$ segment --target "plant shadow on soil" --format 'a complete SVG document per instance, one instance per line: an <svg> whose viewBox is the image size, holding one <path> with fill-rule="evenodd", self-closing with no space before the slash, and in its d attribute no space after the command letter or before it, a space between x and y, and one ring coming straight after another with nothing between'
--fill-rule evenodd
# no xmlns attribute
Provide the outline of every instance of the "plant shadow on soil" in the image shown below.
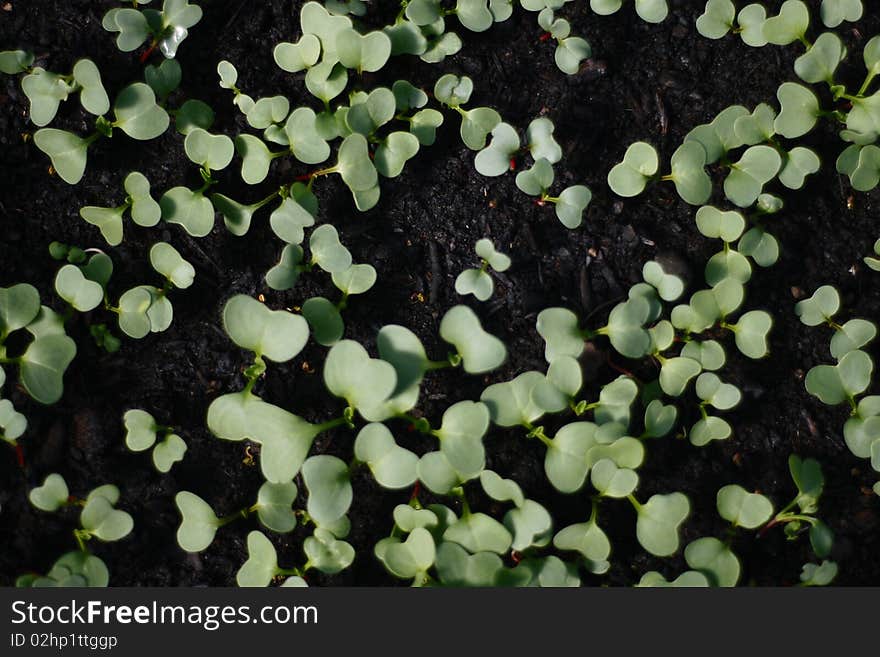
<svg viewBox="0 0 880 657"><path fill-rule="evenodd" d="M453 401L478 398L484 386L545 365L534 319L541 309L561 304L600 327L608 311L640 277L642 263L658 255L678 259L691 271L691 292L703 285L702 266L720 246L697 233L693 211L667 186L654 186L639 198L623 201L610 193L603 178L633 140L652 141L667 159L688 131L731 104L775 103L775 87L795 78L792 66L798 47L749 49L735 36L712 42L697 35L693 23L703 3L678 0L663 25L645 25L628 7L612 17L597 17L577 2L560 12L592 43L595 58L577 76L564 76L553 64L553 46L541 40L536 15L517 8L512 18L479 35L461 30L462 52L433 67L411 57L395 57L380 74L363 76L364 89L406 78L428 91L443 72L470 75L476 84L471 106L489 105L521 130L537 115L552 118L565 155L556 169L557 187L586 182L595 194L581 230L569 231L514 187L513 175L490 179L475 174L472 154L461 144L455 114L447 112L435 146L423 148L398 179L383 181L381 202L370 212L358 214L339 180L317 182L321 222L333 222L357 262L370 262L379 273L372 292L352 299L345 314L346 334L374 351L377 329L392 322L414 329L435 359L448 351L437 335L439 320L450 306L463 302L475 308L488 329L507 342L511 356L503 368L482 378L448 370L428 376L418 409L434 423ZM207 405L219 394L241 388L247 355L225 338L218 318L231 294L264 295L271 307L294 307L315 294L337 298L328 276L308 275L290 292L270 291L262 278L283 247L268 229L265 210L246 237L233 237L219 223L206 239L194 240L172 225L146 229L127 224L124 244L108 250L117 268L110 288L114 297L135 284L157 282L146 255L152 242L170 240L198 270L194 287L173 293L175 319L169 331L138 341L125 339L122 350L111 356L94 347L86 321L111 321L98 311L68 324L80 350L66 377L64 399L52 408L35 404L11 384L6 392L29 420L21 469L12 450L0 450L0 586L26 571L44 572L73 545L74 511L48 515L31 508L25 495L50 472L62 472L75 495L107 482L122 488L121 506L136 519L133 534L119 543L92 546L110 567L112 585L231 585L246 556L245 539L255 520L225 526L207 551L189 556L176 546L175 492L188 489L204 497L220 516L252 504L262 480L258 468L245 465L244 445L218 441L204 428ZM880 584L880 534L870 465L851 456L841 439L846 410L824 406L804 392L803 376L810 366L829 361L828 330L806 328L793 315L797 298L828 282L840 288L847 317L878 318L877 275L860 264L876 236L877 193L854 196L833 166L842 144L830 125L810 137L825 166L800 193L780 190L786 209L767 223L783 247L779 264L754 275L745 305L769 310L774 315L770 358L750 362L730 347L724 377L744 390L743 405L726 416L736 431L731 439L699 449L670 437L649 444L638 496L683 490L692 500L692 515L683 527L682 544L701 536L724 536L725 528L715 510L715 491L730 482L765 493L780 507L795 495L786 464L791 452L820 459L828 482L820 514L835 531L840 584ZM77 217L80 206L119 203L124 174L135 169L147 174L155 192L199 180L175 130L148 144L133 142L120 133L93 148L84 181L73 187L47 173L48 160L24 136L33 132L17 80L4 76L0 88L0 227L1 286L26 281L40 288L44 302L61 309L50 289L58 266L46 252L50 240L107 249L97 230ZM228 58L240 71L240 86L254 97L284 93L294 105L313 104L299 75L282 73L271 60L274 43L298 38L298 1L213 0L178 52L184 80L174 99L199 98L218 113L214 130L233 135L249 128L216 81L216 63ZM0 47L33 49L41 66L63 72L84 55L96 60L111 95L143 74L136 53L119 53L99 22L113 1L10 0L13 9L0 13ZM354 476L351 541L358 555L351 568L334 577L309 574L311 585L395 585L372 554L372 545L392 529L391 510L410 494L383 492L361 471ZM519 483L528 496L548 506L558 528L589 517L589 495L559 496L545 480L542 447L519 432L493 428L486 440L489 467ZM337 416L341 405L323 390L320 372L325 350L312 345L287 365L271 364L256 393L313 421ZM741 531L732 544L742 561L744 584L791 585L810 556L807 538L790 543L775 529L760 537ZM612 570L594 581L630 586L651 568L673 576L685 568L683 558L653 559L636 543L633 513L625 501L604 503L599 520L613 541ZM144 408L185 437L190 451L169 475L158 475L146 454L131 454L123 445L122 413L132 407ZM452 282L462 269L476 265L473 243L487 236L514 259L513 268L497 277L496 294L486 305L456 296ZM600 340L584 359L589 398L623 366L646 378L657 376L652 364L623 362ZM218 189L238 200L254 201L307 169L276 161L266 182L253 190L239 181L237 161L221 174ZM861 82L860 48L880 27L877 15L839 30L853 54L843 68L849 84ZM353 433L341 429L318 437L312 452L351 457ZM301 529L273 538L282 566L303 564ZM92 126L73 100L63 106L55 125L85 134ZM384 1L372 3L366 23L379 26L393 19L400 7ZM425 452L431 444L399 422L391 424L399 441ZM474 505L493 514L502 509L474 491ZM695 421L693 403L684 420Z"/></svg>

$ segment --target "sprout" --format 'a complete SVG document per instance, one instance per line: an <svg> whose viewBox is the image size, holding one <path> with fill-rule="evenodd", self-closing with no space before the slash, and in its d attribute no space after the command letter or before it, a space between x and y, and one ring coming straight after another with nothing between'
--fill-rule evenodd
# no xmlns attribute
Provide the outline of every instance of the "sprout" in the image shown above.
<svg viewBox="0 0 880 657"><path fill-rule="evenodd" d="M776 111L770 106L761 102L750 115L739 116L733 123L733 130L736 137L743 145L751 146L770 141L775 135L775 125Z"/></svg>
<svg viewBox="0 0 880 657"><path fill-rule="evenodd" d="M168 126L170 121L168 113L156 103L156 98L153 89L146 84L137 82L125 87L117 96L114 106L116 121L111 125L121 129L129 136L137 140L151 140L164 133Z"/></svg>
<svg viewBox="0 0 880 657"><path fill-rule="evenodd" d="M29 117L34 124L41 127L49 124L54 118L61 102L67 100L69 94L75 90L76 86L69 83L64 77L46 70L40 67L35 67L21 81L22 90L30 102Z"/></svg>
<svg viewBox="0 0 880 657"><path fill-rule="evenodd" d="M161 11L153 9L138 10L131 8L112 8L104 16L102 25L106 31L119 33L117 37L117 47L124 52L134 51L151 36L153 37L151 48L147 52L147 56L156 45L167 59L175 58L177 49L182 41L187 37L189 29L201 20L203 13L201 8L195 5L189 4L188 0L165 0Z"/></svg>
<svg viewBox="0 0 880 657"><path fill-rule="evenodd" d="M825 365L820 365L813 368L808 372L805 381L805 385L808 392L817 397L825 404L834 405L847 401L855 408L854 398L865 391L871 383L871 376L873 369L873 362L869 355L862 351L856 350L845 354L835 366Z"/></svg>
<svg viewBox="0 0 880 657"><path fill-rule="evenodd" d="M83 139L67 131L49 128L44 128L34 133L34 143L38 148L49 156L53 167L61 178L69 184L77 184L81 179L85 170L87 159L87 150L91 142L90 139Z"/></svg>
<svg viewBox="0 0 880 657"><path fill-rule="evenodd" d="M479 319L473 311L466 306L458 305L450 309L444 316L440 324L440 335L443 340L455 346L462 363L463 369L470 374L479 374L491 371L501 365L507 359L507 350L503 342L483 329Z"/></svg>
<svg viewBox="0 0 880 657"><path fill-rule="evenodd" d="M131 409L124 414L124 423L126 430L125 442L129 449L136 452L143 451L153 448L152 457L153 462L158 472L167 473L175 463L183 459L187 446L181 437L175 434L173 428L158 425L152 415L145 411L138 409ZM159 434L164 435L164 439L156 444Z"/></svg>
<svg viewBox="0 0 880 657"><path fill-rule="evenodd" d="M309 68L318 62L321 51L321 43L317 36L310 34L304 34L297 43L282 42L276 45L273 51L274 60L279 67L288 72L295 73Z"/></svg>
<svg viewBox="0 0 880 657"><path fill-rule="evenodd" d="M663 178L673 182L680 197L686 202L693 205L699 205L706 202L711 195L712 187L712 182L705 170L706 163L706 151L699 144L692 142L685 142L676 150L671 159L671 173Z"/></svg>
<svg viewBox="0 0 880 657"><path fill-rule="evenodd" d="M555 18L552 7L544 7L538 15L538 24L553 38L557 40L557 45L554 56L557 67L566 74L572 75L578 72L581 62L591 56L591 46L584 38L570 36L570 24L566 19Z"/></svg>
<svg viewBox="0 0 880 657"><path fill-rule="evenodd" d="M718 490L716 503L718 511L722 518L729 521L735 527L743 527L747 529L754 529L768 522L773 514L773 506L769 499L762 495L755 493L749 493L739 485L727 485Z"/></svg>
<svg viewBox="0 0 880 657"><path fill-rule="evenodd" d="M812 83L826 82L829 86L834 86L834 75L838 66L846 56L846 50L840 38L836 34L828 32L820 35L809 49L795 61L794 69L803 82Z"/></svg>
<svg viewBox="0 0 880 657"><path fill-rule="evenodd" d="M557 358L565 356L576 358L580 356L584 349L586 334L580 329L577 316L571 311L561 308L550 308L542 311L538 314L536 326L537 331L545 342L545 358L549 364Z"/></svg>
<svg viewBox="0 0 880 657"><path fill-rule="evenodd" d="M704 37L712 39L719 39L728 34L735 24L736 8L732 0L707 0L705 7L704 13L699 16L696 22L697 31Z"/></svg>
<svg viewBox="0 0 880 657"><path fill-rule="evenodd" d="M635 142L629 146L624 156L623 161L612 168L608 175L608 185L618 196L629 197L636 196L642 192L647 184L659 170L659 160L656 150L650 145L644 142Z"/></svg>
<svg viewBox="0 0 880 657"><path fill-rule="evenodd" d="M200 552L208 548L213 541L217 530L224 523L215 514L210 505L197 495L187 491L181 491L175 497L175 503L181 515L181 522L176 535L179 546L187 552Z"/></svg>
<svg viewBox="0 0 880 657"><path fill-rule="evenodd" d="M795 147L788 154L782 169L779 175L779 179L782 184L791 189L801 189L805 182L807 176L814 174L819 171L821 164L819 157L810 149L803 147Z"/></svg>
<svg viewBox="0 0 880 657"><path fill-rule="evenodd" d="M830 584L838 574L838 568L837 563L825 560L819 565L811 563L805 564L800 575L801 586L826 586Z"/></svg>
<svg viewBox="0 0 880 657"><path fill-rule="evenodd" d="M511 162L514 156L520 149L520 137L514 128L508 124L503 122L497 124L491 131L492 139L489 145L479 151L475 159L475 166L478 172L486 176L493 177L501 175L511 169Z"/></svg>
<svg viewBox="0 0 880 657"><path fill-rule="evenodd" d="M180 64L176 60L170 59L165 59L159 66L149 65L145 67L144 73L146 82L160 99L165 99L180 86L182 75L182 70Z"/></svg>
<svg viewBox="0 0 880 657"><path fill-rule="evenodd" d="M686 571L671 581L667 581L663 575L656 571L649 571L644 574L636 586L639 587L660 587L687 588L706 587L710 586L709 581L704 574L694 571Z"/></svg>
<svg viewBox="0 0 880 657"><path fill-rule="evenodd" d="M763 186L775 177L782 165L782 158L776 150L769 146L753 146L746 150L738 162L731 164L731 170L724 183L725 196L738 206L743 208L753 205L763 190Z"/></svg>
<svg viewBox="0 0 880 657"><path fill-rule="evenodd" d="M20 587L106 587L109 582L109 571L101 559L87 552L81 550L77 550L65 554L55 562L50 570L45 576L33 575L25 575L16 579L15 586Z"/></svg>
<svg viewBox="0 0 880 657"><path fill-rule="evenodd" d="M314 225L315 221L314 217L318 210L318 202L307 186L301 183L294 183L290 189L290 193L270 215L270 226L275 234L285 242L291 245L297 245L303 242L304 236L304 228Z"/></svg>
<svg viewBox="0 0 880 657"><path fill-rule="evenodd" d="M28 495L28 498L32 505L38 509L48 512L53 512L68 504L70 495L67 484L62 476L56 473L52 473L47 476L41 486L32 489Z"/></svg>
<svg viewBox="0 0 880 657"><path fill-rule="evenodd" d="M797 303L795 307L795 312L803 324L810 326L816 326L823 323L833 324L832 319L840 309L840 301L839 294L835 288L829 285L824 285L817 289L812 296Z"/></svg>
<svg viewBox="0 0 880 657"><path fill-rule="evenodd" d="M390 431L383 424L372 423L365 426L358 434L354 444L355 457L360 461L367 464L377 483L385 488L396 490L411 486L417 478L418 457L410 451L397 445Z"/></svg>
<svg viewBox="0 0 880 657"><path fill-rule="evenodd" d="M705 537L694 540L685 547L684 555L687 563L695 572L703 575L710 586L727 587L734 587L739 580L741 568L739 560L727 544L714 537Z"/></svg>
<svg viewBox="0 0 880 657"><path fill-rule="evenodd" d="M666 17L668 13L668 8L666 0L634 0L635 9L638 15L647 22L654 23L662 22ZM623 0L590 0L590 6L593 11L600 15L609 15L618 11L623 4Z"/></svg>
<svg viewBox="0 0 880 657"><path fill-rule="evenodd" d="M722 211L712 206L703 206L696 213L696 223L699 230L704 236L711 238L719 238L727 243L731 243L739 239L745 229L746 223L742 215L736 211Z"/></svg>
<svg viewBox="0 0 880 657"><path fill-rule="evenodd" d="M492 552L503 556L510 548L513 538L509 531L498 521L483 513L465 513L461 518L447 528L443 534L443 540L458 544L472 554L482 552Z"/></svg>
<svg viewBox="0 0 880 657"><path fill-rule="evenodd" d="M168 283L179 289L186 289L192 285L195 275L195 271L192 265L184 259L174 247L165 242L158 242L151 247L149 256L151 264L158 273L165 277Z"/></svg>
<svg viewBox="0 0 880 657"><path fill-rule="evenodd" d="M129 534L133 527L133 521L131 516L126 512L113 508L119 497L119 491L115 486L107 485L95 489L88 495L80 516L80 522L82 529L75 530L74 534L81 545L92 538L97 538L102 541L109 542L120 540Z"/></svg>
<svg viewBox="0 0 880 657"><path fill-rule="evenodd" d="M821 111L818 100L814 93L804 86L791 82L785 82L777 89L777 96L782 109L774 122L775 131L784 137L791 139L801 137L812 130ZM847 127L852 130L860 131L862 124L858 121L860 104L854 102L854 108L848 116Z"/></svg>
<svg viewBox="0 0 880 657"><path fill-rule="evenodd" d="M637 502L633 496L629 498L637 513L636 533L639 542L647 551L656 556L670 556L678 550L679 544L678 529L690 513L690 502L684 494L678 492L665 495L654 495L643 505Z"/></svg>
<svg viewBox="0 0 880 657"><path fill-rule="evenodd" d="M355 549L348 543L338 539L330 532L321 528L316 528L313 535L304 540L303 547L308 559L308 566L313 567L326 574L335 574L349 567L355 558Z"/></svg>
<svg viewBox="0 0 880 657"><path fill-rule="evenodd" d="M758 3L751 3L738 12L737 21L741 30L740 35L743 42L752 47L762 47L768 44L767 38L764 34L764 25L766 21L767 15L765 7Z"/></svg>
<svg viewBox="0 0 880 657"><path fill-rule="evenodd" d="M258 359L264 357L276 362L285 362L295 357L304 347L308 337L307 322L301 317L285 311L272 311L255 299L244 295L236 295L226 302L223 313L223 323L227 334L237 345L254 353Z"/></svg>
<svg viewBox="0 0 880 657"><path fill-rule="evenodd" d="M823 0L820 10L821 19L826 27L833 28L837 27L845 21L852 22L860 20L863 14L862 0Z"/></svg>
<svg viewBox="0 0 880 657"><path fill-rule="evenodd" d="M809 10L802 0L786 0L782 5L777 16L769 18L764 22L763 34L769 43L777 45L787 45L795 41L800 41L807 44L805 35L810 23Z"/></svg>
<svg viewBox="0 0 880 657"><path fill-rule="evenodd" d="M736 105L727 108L718 114L711 123L698 126L685 136L685 142L695 141L702 145L706 154L706 164L712 164L718 161L730 151L743 145L742 140L737 134L735 128L737 121L743 117L749 116L749 112L744 106Z"/></svg>
<svg viewBox="0 0 880 657"><path fill-rule="evenodd" d="M307 509L309 516L320 526L331 526L346 514L353 498L353 494L347 465L337 457L326 455L312 456L304 462L302 468L302 475L309 494Z"/></svg>
<svg viewBox="0 0 880 657"><path fill-rule="evenodd" d="M371 409L375 409L391 396L397 385L396 371L393 366L382 360L371 358L365 349L358 343L350 340L343 340L336 343L329 351L324 367L324 379L326 387L332 394L345 400L351 408L369 413Z"/></svg>
<svg viewBox="0 0 880 657"><path fill-rule="evenodd" d="M15 50L13 51L0 51L0 72L10 75L12 75L29 70L34 60L34 54L21 50Z"/></svg>
<svg viewBox="0 0 880 657"><path fill-rule="evenodd" d="M362 35L350 27L336 31L336 55L344 67L356 70L360 74L365 71L372 72L380 70L388 60L391 52L391 42L387 35L380 31L375 31Z"/></svg>
<svg viewBox="0 0 880 657"><path fill-rule="evenodd" d="M80 216L89 223L98 227L108 244L115 246L121 243L123 238L123 221L125 210L130 210L132 220L139 226L151 227L157 224L161 216L161 207L151 196L149 182L144 175L138 172L132 172L124 179L124 186L127 196L123 205L113 208L86 206L80 209Z"/></svg>
<svg viewBox="0 0 880 657"><path fill-rule="evenodd" d="M75 309L81 312L87 312L97 307L104 300L104 290L100 284L87 279L80 268L75 265L67 264L58 271L55 281L55 288L60 297L66 301Z"/></svg>
<svg viewBox="0 0 880 657"><path fill-rule="evenodd" d="M385 539L386 543L376 544L375 553L392 575L405 579L414 579L414 585L427 579L427 571L435 564L436 552L434 539L429 531L422 527L413 527L405 541L400 541L393 538Z"/></svg>
<svg viewBox="0 0 880 657"><path fill-rule="evenodd" d="M456 292L462 295L473 294L479 301L485 301L490 298L494 290L494 281L487 271L489 267L497 272L504 272L510 267L511 261L508 256L495 250L493 243L488 238L482 238L475 244L475 251L482 261L480 269L466 269L456 278L455 285Z"/></svg>

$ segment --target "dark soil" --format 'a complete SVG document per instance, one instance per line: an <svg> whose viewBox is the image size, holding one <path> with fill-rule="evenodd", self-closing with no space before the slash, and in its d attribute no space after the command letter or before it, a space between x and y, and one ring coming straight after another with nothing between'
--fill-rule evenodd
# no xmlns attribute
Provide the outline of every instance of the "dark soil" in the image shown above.
<svg viewBox="0 0 880 657"><path fill-rule="evenodd" d="M553 46L541 41L534 15L517 8L512 19L476 36L463 30L464 50L437 67L403 56L363 81L366 88L406 78L428 90L443 71L470 75L476 84L472 105L492 105L513 125L524 127L537 115L550 116L565 154L556 171L559 186L586 182L595 192L583 229L568 231L515 187L512 175L489 180L476 174L453 115L398 179L383 182L381 203L367 214L356 212L342 183L330 178L315 185L321 204L319 221L336 224L357 261L372 263L380 283L346 310L347 335L374 350L376 331L386 323L412 327L435 358L446 353L437 333L440 316L460 299L452 288L457 272L475 264L472 245L487 235L514 257L514 267L498 279L496 296L486 305L473 304L489 330L506 340L511 356L506 366L484 378L448 371L429 376L419 409L434 422L453 401L478 398L483 386L544 365L535 317L542 308L562 304L601 327L608 310L640 276L642 263L660 254L680 259L690 268L693 288L702 285L702 266L718 245L698 234L691 209L665 185L625 203L609 193L604 178L633 140L654 142L667 159L688 131L729 105L774 102L777 84L790 79L798 47L749 49L737 37L706 41L693 28L703 2L672 0L672 16L660 26L642 23L629 8L604 19L571 4L562 12L591 43L596 57L578 76L564 76L553 65ZM173 225L146 230L127 223L125 242L109 252L115 262L114 297L135 283L155 283L146 251L159 238L172 242L197 268L196 284L172 296L176 316L169 331L125 344L115 356L99 351L88 334L88 322L110 321L99 312L68 324L80 350L67 375L63 401L44 408L8 384L7 392L29 420L21 469L12 450L0 450L0 585L28 571L44 572L73 544L74 511L52 515L33 510L25 495L50 472L62 472L76 495L111 482L122 488L121 506L136 519L133 534L119 543L93 546L110 568L112 585L230 585L246 555L244 540L256 521L233 523L200 555L187 555L176 546L175 492L188 489L207 499L221 516L253 503L261 478L258 468L245 465L244 445L217 441L205 428L206 407L216 395L241 388L245 356L220 329L220 309L232 293L263 294L271 307L291 307L316 294L335 296L328 276L308 276L290 293L268 290L262 277L282 248L263 214L243 239L229 235L220 222L208 238L195 241ZM683 531L683 541L726 531L715 510L715 491L730 482L761 491L781 506L795 495L786 464L791 452L820 459L828 482L820 514L835 531L840 584L880 584L878 508L870 465L852 456L841 439L846 410L824 406L804 392L804 372L829 359L829 330L806 328L793 315L797 299L828 282L841 290L847 315L877 319L880 302L876 275L860 263L877 236L877 194L851 196L846 180L833 172L841 144L831 126L811 138L825 165L800 194L782 190L787 208L768 223L784 250L777 266L758 272L748 287L747 307L768 309L775 318L770 358L750 362L731 348L725 378L742 387L746 401L727 417L736 430L732 439L699 449L672 438L650 444L639 496L681 490L692 499L693 512ZM46 253L50 240L106 249L100 234L77 216L80 206L121 202L121 179L130 170L144 171L157 193L177 184L197 184L197 170L184 156L181 137L173 130L146 145L118 135L92 149L86 176L75 188L47 173L48 161L27 138L33 131L17 79L0 80L0 226L0 286L27 281L41 289L44 302L60 308L51 286L58 265ZM178 53L185 77L175 100L202 98L218 112L214 130L234 135L246 125L216 81L215 64L226 58L238 66L241 87L254 97L283 93L295 104L313 104L298 75L283 74L271 60L274 43L298 38L298 1L212 0ZM0 49L26 47L50 70L66 71L83 55L96 60L111 95L143 74L137 54L121 54L99 24L111 0L8 0L0 12ZM585 519L588 497L555 495L543 475L543 449L518 431L492 430L487 441L489 467L519 482L528 495L548 506L558 527ZM391 509L409 493L387 493L358 473L350 538L359 555L351 568L336 577L310 576L311 584L392 584L372 554L372 545L391 530ZM338 414L338 405L324 392L319 373L324 350L311 345L291 363L271 366L257 393L315 422ZM734 541L747 584L790 585L810 556L808 541L790 542L776 529L759 538L744 532ZM133 406L150 410L161 423L178 427L190 446L185 460L163 477L154 470L147 455L129 453L123 445L122 413ZM612 571L598 582L631 585L648 569L679 573L684 560L649 558L636 542L633 513L625 503L603 505L602 522L613 542ZM259 190L242 184L233 163L217 187L235 199L254 200L306 170L277 164ZM844 69L851 84L861 82L860 47L880 26L876 13L841 32L854 54ZM588 359L589 394L616 376L601 341ZM341 430L320 436L313 451L351 456L352 433ZM275 538L282 564L302 564L302 531ZM91 123L74 102L64 104L55 125L85 134ZM396 3L373 1L367 22L379 25L396 15ZM424 451L431 443L395 424L399 437ZM650 379L650 364L619 363ZM498 511L475 493L474 505Z"/></svg>

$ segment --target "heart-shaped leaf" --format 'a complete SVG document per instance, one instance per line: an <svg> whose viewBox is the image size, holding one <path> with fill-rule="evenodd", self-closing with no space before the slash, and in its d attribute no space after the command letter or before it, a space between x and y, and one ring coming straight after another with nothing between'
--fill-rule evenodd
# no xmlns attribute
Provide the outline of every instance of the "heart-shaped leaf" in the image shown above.
<svg viewBox="0 0 880 657"><path fill-rule="evenodd" d="M178 435L171 433L166 436L164 440L160 441L154 448L152 454L152 458L154 465L159 472L164 473L169 472L173 465L183 459L188 447L184 440Z"/></svg>
<svg viewBox="0 0 880 657"><path fill-rule="evenodd" d="M123 417L126 432L125 441L128 448L133 451L143 451L148 449L155 444L157 437L158 426L155 420L151 414L145 411L138 409L131 409L126 412Z"/></svg>
<svg viewBox="0 0 880 657"><path fill-rule="evenodd" d="M678 550L679 544L678 529L682 522L686 519L690 512L690 504L688 499L684 494L676 492L664 495L653 495L644 505L640 505L636 508L638 516L636 529L638 541L647 551L656 556L670 556Z"/></svg>
<svg viewBox="0 0 880 657"><path fill-rule="evenodd" d="M285 362L293 358L302 350L308 338L308 324L302 317L285 311L272 311L255 299L244 295L236 295L225 304L223 315L223 321L226 332L237 345L276 362Z"/></svg>
<svg viewBox="0 0 880 657"><path fill-rule="evenodd" d="M408 450L398 446L389 430L382 424L376 423L367 424L358 434L354 444L355 456L358 460L367 464L377 482L386 489L401 489L412 485L416 479L417 473L418 457Z"/></svg>
<svg viewBox="0 0 880 657"><path fill-rule="evenodd" d="M613 192L622 197L634 197L642 192L650 179L656 174L659 168L659 159L656 151L653 146L644 142L635 142L629 146L624 156L623 161L612 168L608 175L608 183Z"/></svg>
<svg viewBox="0 0 880 657"><path fill-rule="evenodd" d="M812 130L820 113L819 101L811 90L801 85L791 82L785 82L777 89L777 97L781 106L781 110L775 121L774 127L777 133L789 139L795 139L804 135ZM861 124L857 121L848 120L847 125L849 129L860 131ZM859 105L854 102L854 109L850 116L856 111Z"/></svg>
<svg viewBox="0 0 880 657"><path fill-rule="evenodd" d="M132 517L128 513L114 508L114 503L102 496L94 496L90 495L80 515L80 522L83 528L91 535L103 541L110 542L120 540L130 533L134 525Z"/></svg>
<svg viewBox="0 0 880 657"><path fill-rule="evenodd" d="M160 200L160 205L163 219L169 223L181 225L192 237L203 237L209 234L214 225L215 210L210 200L204 197L201 191L194 191L182 186L177 186L164 193Z"/></svg>
<svg viewBox="0 0 880 657"><path fill-rule="evenodd" d="M87 159L87 150L92 139L83 139L72 133L62 130L50 128L43 128L34 133L34 142L36 146L50 157L53 167L64 181L72 185L76 184L81 180L85 170Z"/></svg>
<svg viewBox="0 0 880 657"><path fill-rule="evenodd" d="M104 297L104 291L101 285L86 278L83 274L81 269L75 265L68 264L62 267L58 272L55 279L55 288L59 295L75 309L81 312L88 312L100 305Z"/></svg>
<svg viewBox="0 0 880 657"><path fill-rule="evenodd" d="M64 479L60 474L52 473L45 478L42 485L32 489L28 495L28 498L32 505L38 509L49 512L54 512L63 506L68 502L69 494L68 488Z"/></svg>
<svg viewBox="0 0 880 657"><path fill-rule="evenodd" d="M716 502L719 514L735 526L754 529L766 523L773 514L773 506L769 499L762 495L755 493L750 493L738 485L727 485L718 490Z"/></svg>
<svg viewBox="0 0 880 657"><path fill-rule="evenodd" d="M63 377L65 370L76 354L76 343L64 334L48 334L34 339L20 357L20 374L21 382L30 396L37 401L44 404L52 404L58 401L63 393Z"/></svg>
<svg viewBox="0 0 880 657"><path fill-rule="evenodd" d="M324 369L324 380L328 390L334 395L345 399L350 406L357 409L370 409L376 407L390 397L397 384L395 368L385 361L371 358L365 349L359 343L349 340L342 340L331 348L326 359Z"/></svg>
<svg viewBox="0 0 880 657"><path fill-rule="evenodd" d="M310 516L320 525L328 525L334 523L347 513L353 499L353 495L348 467L341 459L327 455L312 456L304 462L302 468L302 473L308 493L308 501L307 510Z"/></svg>
<svg viewBox="0 0 880 657"><path fill-rule="evenodd" d="M472 374L478 374L490 371L500 366L507 359L507 350L503 342L483 329L479 319L468 306L458 305L449 310L444 316L440 324L440 335L443 340L455 346L458 353L462 359L462 364L465 371Z"/></svg>
<svg viewBox="0 0 880 657"><path fill-rule="evenodd" d="M704 537L689 543L684 552L685 559L690 567L701 573L707 578L710 585L724 587L732 587L736 585L740 575L740 564L738 559L728 546L718 539L713 537Z"/></svg>
<svg viewBox="0 0 880 657"><path fill-rule="evenodd" d="M148 84L138 82L130 85L123 89L117 97L114 106L116 120L113 125L121 129L132 138L139 140L151 140L164 133L170 122L167 112L157 104L155 94Z"/></svg>
<svg viewBox="0 0 880 657"><path fill-rule="evenodd" d="M828 322L836 315L840 308L840 299L839 294L833 286L825 285L818 288L811 297L798 302L795 307L795 312L803 324L810 326L816 326Z"/></svg>
<svg viewBox="0 0 880 657"><path fill-rule="evenodd" d="M308 558L308 565L326 574L335 574L347 568L353 561L355 557L355 549L345 541L338 540L330 531L317 527L312 537L306 538L303 544L303 548Z"/></svg>
<svg viewBox="0 0 880 657"><path fill-rule="evenodd" d="M247 540L248 558L238 571L236 575L236 583L241 587L266 587L278 572L277 553L271 541L260 531L251 531L248 535Z"/></svg>

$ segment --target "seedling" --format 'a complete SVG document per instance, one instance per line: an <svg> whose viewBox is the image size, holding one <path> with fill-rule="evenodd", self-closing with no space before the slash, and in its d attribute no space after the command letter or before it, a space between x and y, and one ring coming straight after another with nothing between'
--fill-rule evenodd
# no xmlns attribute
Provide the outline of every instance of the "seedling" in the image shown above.
<svg viewBox="0 0 880 657"><path fill-rule="evenodd" d="M124 416L124 423L126 430L125 444L131 451L138 452L153 448L152 459L157 471L167 473L175 463L182 460L187 449L187 445L180 436L174 433L174 428L157 424L152 415L140 409L133 409L126 412ZM160 435L165 437L156 444Z"/></svg>
<svg viewBox="0 0 880 657"><path fill-rule="evenodd" d="M23 575L17 578L15 583L16 587L106 587L109 583L110 576L107 567L101 559L87 552L76 550L65 554L56 561L46 575L31 574Z"/></svg>
<svg viewBox="0 0 880 657"><path fill-rule="evenodd" d="M645 21L651 23L658 23L664 21L668 13L668 8L666 0L632 0L637 14ZM625 0L590 0L590 8L596 13L603 16L615 13L623 6Z"/></svg>
<svg viewBox="0 0 880 657"><path fill-rule="evenodd" d="M497 272L504 272L510 267L511 261L509 257L496 251L490 239L484 238L476 242L475 249L476 253L481 259L481 267L477 269L468 269L464 271L456 278L455 285L456 292L462 295L473 294L479 301L486 301L491 297L494 290L494 282L488 271L489 267Z"/></svg>
<svg viewBox="0 0 880 657"><path fill-rule="evenodd" d="M202 19L202 9L196 5L191 4L186 0L164 0L162 11L148 8L141 10L134 8L112 8L104 16L102 25L105 30L112 33L118 33L116 40L117 47L124 52L134 51L147 41L151 39L149 48L142 58L143 62L156 47L168 59L174 58L180 44L188 35L188 30Z"/></svg>
<svg viewBox="0 0 880 657"><path fill-rule="evenodd" d="M139 172L132 172L126 176L123 186L127 194L123 205L113 208L86 206L80 209L80 216L89 223L98 227L102 235L109 245L114 246L119 245L123 239L124 213L129 210L134 223L143 227L151 227L156 225L161 217L161 210L159 205L153 198L150 192L150 184L146 177Z"/></svg>

